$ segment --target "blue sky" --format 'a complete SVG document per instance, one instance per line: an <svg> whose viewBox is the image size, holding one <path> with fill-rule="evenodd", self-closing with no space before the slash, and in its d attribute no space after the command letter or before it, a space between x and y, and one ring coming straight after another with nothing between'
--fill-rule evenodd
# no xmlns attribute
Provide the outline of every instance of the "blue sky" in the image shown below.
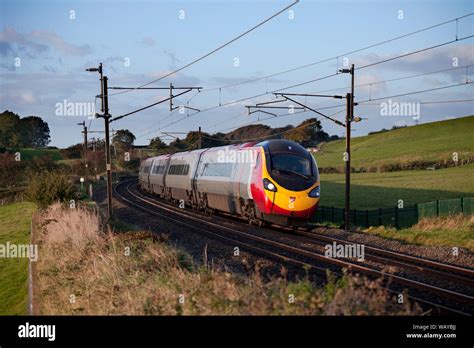
<svg viewBox="0 0 474 348"><path fill-rule="evenodd" d="M110 86L137 86L150 81L191 61L227 41L288 5L292 1L111 1L49 1L0 0L0 92L1 110L9 109L23 116L39 115L49 123L52 137L51 145L65 146L82 141L78 122L88 119L85 115L72 116L56 115L56 104L65 101L76 103L92 102L99 91L98 76L83 70L103 62ZM348 56L343 53L474 12L473 1L302 1L293 7L294 19L286 12L229 46L183 71L152 86L165 86L171 82L176 86L191 85L209 89L275 73L338 55L359 66L393 56L452 40L457 32L453 23ZM167 127L184 116L177 111L171 114L167 110L167 105L161 105L113 123L113 129L129 128L137 137L136 144L144 144L163 131L189 131L201 126L205 132L227 131L240 125L258 121L257 114L246 116L244 106L270 100L274 97L268 95L193 115ZM473 38L358 71L355 84L360 84L452 68L453 58L458 59L458 66L474 64ZM192 99L193 92L176 100L175 105L186 104L201 109L281 88L336 72L335 60L326 63L236 87L201 92ZM460 69L402 81L372 85L371 94L374 98L454 84L466 80L466 70ZM367 119L354 126L354 136L395 125L414 124L411 116L382 116L379 111L382 100L356 109L357 114ZM117 116L158 100L167 94L159 91L135 91L109 98L110 114ZM474 114L474 103L421 104L420 123ZM448 100L474 99L472 84L393 99L399 102L426 102ZM349 75L338 76L284 91L307 93L348 86ZM269 119L263 123L273 126L295 125L314 115L308 112ZM474 35L474 15L458 21L458 37ZM323 128L331 134L342 135L344 129L328 121L323 121ZM333 100L307 100L315 108L335 104ZM368 99L368 87L356 88L356 100ZM103 120L92 120L91 129L103 130ZM474 79L474 66L468 70L468 79ZM15 66L17 57L21 59L21 66ZM239 66L234 66L234 58L239 58ZM180 11L184 11L185 19L180 19ZM69 18L73 10L76 18ZM328 113L342 109L328 109ZM398 17L403 10L403 20ZM343 112L336 117L343 119Z"/></svg>

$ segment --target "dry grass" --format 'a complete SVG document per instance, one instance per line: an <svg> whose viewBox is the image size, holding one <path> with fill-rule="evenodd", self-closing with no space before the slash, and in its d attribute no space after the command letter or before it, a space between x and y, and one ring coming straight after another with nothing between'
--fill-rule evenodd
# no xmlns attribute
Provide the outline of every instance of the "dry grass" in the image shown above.
<svg viewBox="0 0 474 348"><path fill-rule="evenodd" d="M422 231L431 231L436 229L453 230L458 230L468 232L474 230L474 215L465 215L459 214L450 216L425 219L420 220L413 228Z"/></svg>
<svg viewBox="0 0 474 348"><path fill-rule="evenodd" d="M42 226L37 233L40 251L35 278L37 314L56 315L75 315L79 314L100 315L306 315L366 315L389 314L394 315L419 314L421 310L411 308L408 304L400 305L391 299L379 283L358 277L346 276L338 280L332 278L324 288L317 288L307 280L288 282L282 269L282 276L265 282L257 270L249 277L237 276L219 269L207 269L194 263L189 255L168 245L149 232L133 232L117 234L100 231L99 218L93 213L80 209L75 210L63 209L58 205L54 205L44 214ZM294 295L294 302L290 304L289 295Z"/></svg>
<svg viewBox="0 0 474 348"><path fill-rule="evenodd" d="M462 247L474 252L474 215L467 215L459 214L443 217L439 217L421 220L415 225L406 229L397 230L393 228L381 226L377 227L372 227L364 231L388 238L400 240L415 244L422 245L457 247Z"/></svg>

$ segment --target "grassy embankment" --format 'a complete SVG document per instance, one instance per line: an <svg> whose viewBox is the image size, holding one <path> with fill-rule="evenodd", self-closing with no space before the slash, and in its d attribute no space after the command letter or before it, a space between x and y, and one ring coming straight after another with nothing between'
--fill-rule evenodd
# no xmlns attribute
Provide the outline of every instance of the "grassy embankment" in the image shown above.
<svg viewBox="0 0 474 348"><path fill-rule="evenodd" d="M411 163L417 161L431 161L435 162L452 161L452 156L455 151L461 160L474 156L474 144L472 135L474 130L474 116L431 123L355 138L352 142L352 167L378 167L389 164ZM474 196L474 164L433 170L412 170L372 173L352 173L351 178L351 207L358 209L372 209L393 207L397 205L398 200L402 199L405 206L438 200ZM399 230L381 227L367 229L367 231L384 237L396 239L416 244L466 247L474 251L473 216L455 216L451 217L425 220L410 228ZM345 174L329 174L321 173L321 205L343 208ZM323 145L320 152L315 155L320 167L336 167L342 165L342 154L344 150L344 139Z"/></svg>
<svg viewBox="0 0 474 348"><path fill-rule="evenodd" d="M28 259L24 258L0 258L0 315L22 315L27 314L28 288ZM0 244L5 245L8 241L12 244L30 244L30 224L32 215L36 208L34 204L29 202L17 203L0 207Z"/></svg>
<svg viewBox="0 0 474 348"><path fill-rule="evenodd" d="M379 173L352 173L351 178L351 206L357 209L371 209L395 207L399 199L403 199L405 207L412 204L434 201L438 199L445 199L465 197L474 197L474 163L464 166L434 170L420 170ZM344 174L323 174L321 176L321 205L340 207L344 207L344 188L345 178Z"/></svg>
<svg viewBox="0 0 474 348"><path fill-rule="evenodd" d="M198 264L187 254L158 239L153 233L136 231L116 234L102 232L99 228L99 219L94 213L81 210L64 210L55 204L42 218L46 223L38 233L40 258L37 263L35 281L35 299L37 314L85 315L90 314L108 315L113 314L142 315L319 315L414 314L420 313L418 309L409 308L407 304L399 306L377 282L345 275L340 281L332 280L324 288L318 288L308 280L288 281L284 274L268 281L264 280L257 270L249 276L232 274L220 268L210 269ZM289 299L294 295L294 303Z"/></svg>
<svg viewBox="0 0 474 348"><path fill-rule="evenodd" d="M470 216L456 215L457 216L441 217L422 220L418 223L410 228L398 230L382 226L378 227L372 227L364 230L365 232L377 235L386 238L398 240L418 245L457 247L466 248L474 253L474 216Z"/></svg>
<svg viewBox="0 0 474 348"><path fill-rule="evenodd" d="M426 161L441 162L445 160L452 161L453 153L457 152L459 160L474 157L473 133L474 129L474 116L460 118L423 124L360 137L351 138L351 166L355 168L366 167L375 167L392 163L408 163L418 161ZM341 139L322 145L320 152L315 155L320 168L344 166L343 155L345 148L345 140Z"/></svg>

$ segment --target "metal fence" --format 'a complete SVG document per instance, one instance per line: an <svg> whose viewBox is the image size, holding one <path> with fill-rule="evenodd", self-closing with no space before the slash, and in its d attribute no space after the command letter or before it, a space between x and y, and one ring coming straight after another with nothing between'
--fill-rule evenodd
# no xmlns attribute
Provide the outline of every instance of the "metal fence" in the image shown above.
<svg viewBox="0 0 474 348"><path fill-rule="evenodd" d="M383 208L368 210L360 210L356 209L350 210L350 220L352 225L364 227L375 226L392 226L396 228L404 228L409 227L417 223L420 219L439 216L444 216L463 213L464 214L474 214L474 197L443 200L439 200L432 202L417 204L408 207L400 208L396 207L392 208ZM344 224L344 209L335 207L319 206L313 219L313 222L321 223L325 223L329 222L339 224Z"/></svg>

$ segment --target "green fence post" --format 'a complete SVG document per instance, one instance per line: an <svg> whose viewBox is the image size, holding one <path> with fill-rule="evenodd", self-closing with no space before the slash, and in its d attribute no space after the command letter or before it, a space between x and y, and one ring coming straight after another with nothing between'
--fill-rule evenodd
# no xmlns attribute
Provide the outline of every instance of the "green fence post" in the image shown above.
<svg viewBox="0 0 474 348"><path fill-rule="evenodd" d="M462 197L460 198L461 208L461 213L464 213L464 198Z"/></svg>
<svg viewBox="0 0 474 348"><path fill-rule="evenodd" d="M325 207L322 207L321 212L322 210L322 222L326 221L324 219L324 215Z"/></svg>
<svg viewBox="0 0 474 348"><path fill-rule="evenodd" d="M439 200L436 200L436 216L439 216Z"/></svg>
<svg viewBox="0 0 474 348"><path fill-rule="evenodd" d="M366 210L366 226L368 229L369 225L369 212L367 208Z"/></svg>
<svg viewBox="0 0 474 348"><path fill-rule="evenodd" d="M382 224L382 208L379 208L378 217L379 222L379 226L383 225Z"/></svg>
<svg viewBox="0 0 474 348"><path fill-rule="evenodd" d="M356 225L357 224L356 219L357 210L355 209L353 210L354 214L354 225Z"/></svg>

